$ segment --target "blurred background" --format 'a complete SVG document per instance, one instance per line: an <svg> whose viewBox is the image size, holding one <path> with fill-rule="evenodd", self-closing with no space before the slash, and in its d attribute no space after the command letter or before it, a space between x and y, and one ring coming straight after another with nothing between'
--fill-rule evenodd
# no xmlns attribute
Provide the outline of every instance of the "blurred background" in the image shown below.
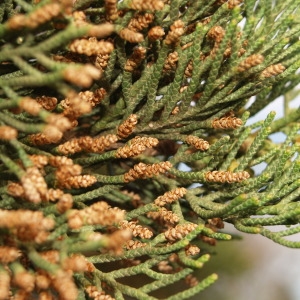
<svg viewBox="0 0 300 300"><path fill-rule="evenodd" d="M219 242L215 248L210 262L206 263L203 269L198 272L199 276L203 278L212 273L216 273L220 276L216 283L197 296L190 299L212 300L210 299L227 300L300 300L300 249L292 249L279 245L268 239L259 235L241 234L236 232L232 225L227 224L224 231L240 235L242 239L225 242ZM300 241L300 237L294 237L299 239Z"/></svg>

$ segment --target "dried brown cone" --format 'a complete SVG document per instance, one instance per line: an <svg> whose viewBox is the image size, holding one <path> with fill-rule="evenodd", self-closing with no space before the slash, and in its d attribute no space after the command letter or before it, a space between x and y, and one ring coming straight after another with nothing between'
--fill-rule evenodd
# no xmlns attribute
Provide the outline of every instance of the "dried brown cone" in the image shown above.
<svg viewBox="0 0 300 300"><path fill-rule="evenodd" d="M238 57L241 57L245 52L246 54L246 49L242 47L242 48L239 49L238 53Z"/></svg>
<svg viewBox="0 0 300 300"><path fill-rule="evenodd" d="M58 181L64 181L67 177L72 176L76 176L81 175L82 168L80 165L76 164L72 165L62 165L57 169L55 174Z"/></svg>
<svg viewBox="0 0 300 300"><path fill-rule="evenodd" d="M191 244L187 246L185 250L186 255L188 256L192 256L196 255L200 253L200 248L198 246L194 245L191 245Z"/></svg>
<svg viewBox="0 0 300 300"><path fill-rule="evenodd" d="M103 88L100 88L96 89L93 93L93 98L88 100L88 101L92 106L93 107L97 105L103 100L107 93L107 91Z"/></svg>
<svg viewBox="0 0 300 300"><path fill-rule="evenodd" d="M64 188L68 189L75 188L79 189L80 188L85 188L90 186L97 182L97 180L95 176L91 175L77 175L79 176L66 177L64 181L60 181L59 186L61 187L59 188Z"/></svg>
<svg viewBox="0 0 300 300"><path fill-rule="evenodd" d="M51 143L56 143L60 141L63 135L63 132L57 127L53 125L49 124L50 125L46 125L41 133L41 136L43 136Z"/></svg>
<svg viewBox="0 0 300 300"><path fill-rule="evenodd" d="M141 248L146 246L147 244L148 243L143 243L139 241L134 240L130 240L126 242L125 245L124 245L127 250Z"/></svg>
<svg viewBox="0 0 300 300"><path fill-rule="evenodd" d="M94 80L96 80L100 78L102 74L102 72L94 66L91 64L87 64L78 66L74 66L70 64L70 66L67 66L62 72L63 79L75 85L80 87L87 88L91 86ZM80 74L80 76L77 75Z"/></svg>
<svg viewBox="0 0 300 300"><path fill-rule="evenodd" d="M45 242L49 236L49 232L42 230L38 228L39 224L30 224L26 226L20 226L14 229L13 232L15 236L15 238L21 241L22 242L27 242L40 244Z"/></svg>
<svg viewBox="0 0 300 300"><path fill-rule="evenodd" d="M38 300L52 300L54 299L52 293L49 291L41 290L43 291L40 291L38 295L39 295L39 296Z"/></svg>
<svg viewBox="0 0 300 300"><path fill-rule="evenodd" d="M14 128L9 126L3 125L4 126L0 126L0 140L12 140L17 138L18 134L17 130Z"/></svg>
<svg viewBox="0 0 300 300"><path fill-rule="evenodd" d="M208 227L214 230L215 231L217 231L217 229L223 229L224 227L224 223L222 219L220 218L211 218L213 219L208 219L207 222L206 227Z"/></svg>
<svg viewBox="0 0 300 300"><path fill-rule="evenodd" d="M62 144L57 147L58 152L65 155L77 153L83 151L89 152L100 153L107 149L114 143L118 140L118 136L111 134L107 134L109 135L102 136L95 138L94 138L87 136L72 139Z"/></svg>
<svg viewBox="0 0 300 300"><path fill-rule="evenodd" d="M215 42L212 49L211 50L209 54L209 57L213 59L215 58L217 52L220 47L220 43ZM231 53L231 48L229 47L227 47L224 52L223 56L225 57L223 58L227 58L230 57Z"/></svg>
<svg viewBox="0 0 300 300"><path fill-rule="evenodd" d="M229 171L211 171L205 173L205 179L207 182L211 182L230 183L241 182L249 178L251 176L250 175L247 171L243 171L234 173Z"/></svg>
<svg viewBox="0 0 300 300"><path fill-rule="evenodd" d="M137 223L138 222L134 221L129 222L125 220L123 222L122 220L119 224L120 229L126 229L130 230L133 236L136 237L138 236L144 239L148 239L152 237L154 233L147 228L137 224Z"/></svg>
<svg viewBox="0 0 300 300"><path fill-rule="evenodd" d="M212 128L217 129L234 129L239 127L243 125L243 121L239 118L233 117L225 117L218 119L214 119L212 122Z"/></svg>
<svg viewBox="0 0 300 300"><path fill-rule="evenodd" d="M75 120L80 116L87 113L91 112L92 108L92 105L87 101L83 101L83 99L77 94L73 93L69 93L68 97L60 102L61 107L64 109L63 114L71 120Z"/></svg>
<svg viewBox="0 0 300 300"><path fill-rule="evenodd" d="M99 153L107 149L114 143L118 140L118 139L117 135L111 134L106 134L108 135L101 136L93 139L93 143L91 149L88 149L92 152L96 152Z"/></svg>
<svg viewBox="0 0 300 300"><path fill-rule="evenodd" d="M44 168L48 163L48 161L49 157L45 155L38 155L34 154L29 156L30 159L34 165L35 166L40 169Z"/></svg>
<svg viewBox="0 0 300 300"><path fill-rule="evenodd" d="M105 55L101 55L91 56L90 59L91 63L96 67L102 71L103 70L107 67L110 56L107 54Z"/></svg>
<svg viewBox="0 0 300 300"><path fill-rule="evenodd" d="M74 138L64 143L59 145L57 149L59 153L64 154L62 155L67 155L77 153L81 151L82 151L81 143L80 142L80 138Z"/></svg>
<svg viewBox="0 0 300 300"><path fill-rule="evenodd" d="M52 281L52 284L55 290L58 292L60 299L72 300L76 300L78 295L78 291L73 279L72 272L62 271L64 270L59 270L51 277Z"/></svg>
<svg viewBox="0 0 300 300"><path fill-rule="evenodd" d="M82 11L74 11L72 14L74 21L78 26L85 24L86 18L87 18L84 12Z"/></svg>
<svg viewBox="0 0 300 300"><path fill-rule="evenodd" d="M166 161L167 162L163 162L155 164L148 165L143 163L136 164L135 166L126 173L124 175L124 181L127 182L133 181L137 179L142 178L140 179L150 178L157 175L161 173L164 173L172 167L172 165L170 162Z"/></svg>
<svg viewBox="0 0 300 300"><path fill-rule="evenodd" d="M231 9L235 8L237 6L243 2L243 0L229 0L228 3L228 8Z"/></svg>
<svg viewBox="0 0 300 300"><path fill-rule="evenodd" d="M92 38L84 39L76 39L69 44L69 47L70 51L81 54L84 54L88 56L97 55L103 55L110 54L114 49L114 45L110 42L103 40L98 41L95 37L90 37Z"/></svg>
<svg viewBox="0 0 300 300"><path fill-rule="evenodd" d="M122 229L124 230L119 230L115 231L107 237L107 243L105 247L116 255L121 255L123 252L125 243L129 240L132 239L132 235L130 230L126 229Z"/></svg>
<svg viewBox="0 0 300 300"><path fill-rule="evenodd" d="M68 210L72 208L73 204L73 198L71 194L64 194L60 196L58 201L56 205L57 211L62 214L63 213L64 213Z"/></svg>
<svg viewBox="0 0 300 300"><path fill-rule="evenodd" d="M72 254L71 256L66 258L62 263L63 269L67 271L72 270L70 271L77 272L93 272L95 269L94 265L88 261L84 255L78 254Z"/></svg>
<svg viewBox="0 0 300 300"><path fill-rule="evenodd" d="M171 115L177 115L180 111L180 110L179 106L175 106L171 113Z"/></svg>
<svg viewBox="0 0 300 300"><path fill-rule="evenodd" d="M89 225L93 225L97 224L104 225L111 225L116 224L124 220L125 212L116 207L114 208L110 207L105 201L101 201L96 203L95 203L88 207L84 209L80 210L74 210L69 213L68 218L68 223L70 227L74 229L79 228L84 224Z"/></svg>
<svg viewBox="0 0 300 300"><path fill-rule="evenodd" d="M162 10L164 6L164 5L163 1L157 0L131 0L128 4L129 7L133 9L142 11L145 10Z"/></svg>
<svg viewBox="0 0 300 300"><path fill-rule="evenodd" d="M134 48L133 53L129 59L127 60L125 65L124 68L127 72L133 72L144 59L146 56L146 48L140 46Z"/></svg>
<svg viewBox="0 0 300 300"><path fill-rule="evenodd" d="M151 148L157 145L159 141L155 138L149 137L142 137L136 136L134 139L130 140L130 142L126 145L117 149L115 157L120 158L125 158L134 156L138 155L144 151L148 148Z"/></svg>
<svg viewBox="0 0 300 300"><path fill-rule="evenodd" d="M84 137L75 138L68 141L63 144L59 145L57 149L61 153L66 155L68 154L72 154L77 153L83 151L90 152L88 151L95 152L99 152L96 150L99 150L97 146L98 145L97 140L96 140L89 136L82 136ZM101 144L101 152L104 148Z"/></svg>
<svg viewBox="0 0 300 300"><path fill-rule="evenodd" d="M251 68L260 64L264 61L264 57L260 54L254 54L248 57L238 65L237 70L238 72L242 72L246 71Z"/></svg>
<svg viewBox="0 0 300 300"><path fill-rule="evenodd" d="M14 261L21 256L21 252L18 248L14 247L4 246L0 246L0 261L3 265L4 264L10 263Z"/></svg>
<svg viewBox="0 0 300 300"><path fill-rule="evenodd" d="M86 20L86 16L83 11L75 11L74 13L73 11L73 16L76 26L80 27L85 25L88 29L87 36L102 38L106 37L112 34L115 29L114 25L108 22L106 23L102 23L98 25L92 25L91 23L87 23Z"/></svg>
<svg viewBox="0 0 300 300"><path fill-rule="evenodd" d="M225 35L225 31L221 26L215 25L217 26L214 26L209 30L207 34L208 38L209 38L215 41L215 43L221 43L222 40Z"/></svg>
<svg viewBox="0 0 300 300"><path fill-rule="evenodd" d="M89 29L87 33L88 36L96 37L98 38L102 38L107 37L113 33L115 29L115 27L113 24L107 23L101 23L103 24L95 25L87 24L89 25Z"/></svg>
<svg viewBox="0 0 300 300"><path fill-rule="evenodd" d="M224 58L229 58L231 56L232 52L232 50L231 43L228 43L227 47L224 52L223 55ZM238 54L240 57L240 53L239 55L240 51Z"/></svg>
<svg viewBox="0 0 300 300"><path fill-rule="evenodd" d="M187 191L185 188L181 187L180 188L176 188L172 190L167 192L155 199L154 203L159 206L164 206L169 203L176 201L185 195Z"/></svg>
<svg viewBox="0 0 300 300"><path fill-rule="evenodd" d="M137 32L129 29L127 28L122 28L118 33L121 38L131 43L139 43L143 41L144 39L143 34Z"/></svg>
<svg viewBox="0 0 300 300"><path fill-rule="evenodd" d="M105 0L105 11L106 19L109 20L114 21L119 17L118 12L117 6L118 2L118 0Z"/></svg>
<svg viewBox="0 0 300 300"><path fill-rule="evenodd" d="M49 164L54 167L61 167L63 165L70 165L68 166L74 165L73 161L72 159L65 156L50 156L48 162L49 160Z"/></svg>
<svg viewBox="0 0 300 300"><path fill-rule="evenodd" d="M171 52L166 59L165 62L163 69L164 72L167 72L172 71L176 69L178 60L179 60L179 56L177 51L173 51L175 52Z"/></svg>
<svg viewBox="0 0 300 300"><path fill-rule="evenodd" d="M26 25L26 16L23 14L16 14L10 18L9 19L7 22L7 27L11 30L19 30L25 27Z"/></svg>
<svg viewBox="0 0 300 300"><path fill-rule="evenodd" d="M45 199L46 198L47 190L47 185L44 179L44 178L40 172L37 167L31 167L26 169L26 173L22 176L21 181L22 186L24 190L24 194L27 200L34 203L38 203Z"/></svg>
<svg viewBox="0 0 300 300"><path fill-rule="evenodd" d="M120 139L124 139L130 135L131 134L132 134L136 124L138 123L137 115L133 114L131 114L124 122L120 124L117 130L117 135Z"/></svg>
<svg viewBox="0 0 300 300"><path fill-rule="evenodd" d="M185 278L185 282L188 286L193 287L199 284L199 282L197 278L191 274L187 275Z"/></svg>
<svg viewBox="0 0 300 300"><path fill-rule="evenodd" d="M80 92L78 95L81 100L86 102L90 104L92 108L93 107L94 107L102 101L106 94L106 90L103 88L99 88L93 92L88 90L83 92Z"/></svg>
<svg viewBox="0 0 300 300"><path fill-rule="evenodd" d="M72 128L72 124L69 119L62 114L55 114L51 113L45 120L49 125L56 127L59 131L64 132Z"/></svg>
<svg viewBox="0 0 300 300"><path fill-rule="evenodd" d="M30 114L34 116L36 116L40 113L42 106L35 100L29 97L24 97L20 100L19 105L19 107L23 110Z"/></svg>
<svg viewBox="0 0 300 300"><path fill-rule="evenodd" d="M34 98L36 99L34 100L39 104L45 109L49 111L51 111L55 109L57 104L57 98L53 97L51 97L43 95L43 96Z"/></svg>
<svg viewBox="0 0 300 300"><path fill-rule="evenodd" d="M51 278L45 271L39 270L35 273L35 284L37 289L40 290L48 290L51 284ZM39 296L39 300L53 300L52 294L50 292L50 295L45 294L45 295L40 293ZM51 298L48 298L49 297Z"/></svg>
<svg viewBox="0 0 300 300"><path fill-rule="evenodd" d="M37 211L23 210L13 210L15 211L0 210L0 227L12 229L15 236L22 241L34 241L38 243L44 242L48 235L48 231L52 229L55 224L53 219L44 217L42 212Z"/></svg>
<svg viewBox="0 0 300 300"><path fill-rule="evenodd" d="M124 261L123 259L121 263L122 265L122 266L126 267L130 267L139 265L143 262L139 259L124 259Z"/></svg>
<svg viewBox="0 0 300 300"><path fill-rule="evenodd" d="M282 73L286 69L280 62L279 64L271 65L264 70L262 72L260 75L261 78L268 78L274 76L275 76Z"/></svg>
<svg viewBox="0 0 300 300"><path fill-rule="evenodd" d="M186 137L185 142L193 146L197 149L204 151L209 149L209 143L206 141L200 138L195 136L190 135Z"/></svg>
<svg viewBox="0 0 300 300"><path fill-rule="evenodd" d="M192 77L193 69L193 62L194 61L190 60L184 72L184 75L187 77Z"/></svg>
<svg viewBox="0 0 300 300"><path fill-rule="evenodd" d="M168 274L174 273L174 268L170 265L168 261L160 261L157 266L158 270L163 273Z"/></svg>
<svg viewBox="0 0 300 300"><path fill-rule="evenodd" d="M210 245L211 246L215 246L217 244L217 240L214 238L203 235L200 235L201 240L206 243Z"/></svg>
<svg viewBox="0 0 300 300"><path fill-rule="evenodd" d="M57 264L58 263L60 258L59 253L59 251L55 250L45 250L47 251L43 251L38 254L45 260L53 264Z"/></svg>
<svg viewBox="0 0 300 300"><path fill-rule="evenodd" d="M46 197L47 201L55 201L57 200L64 195L64 192L62 190L58 189L55 189L51 188L47 190L47 194Z"/></svg>
<svg viewBox="0 0 300 300"><path fill-rule="evenodd" d="M33 134L28 136L28 139L31 144L37 146L45 145L50 144L54 144L59 142L63 136L63 134L57 127L50 125L46 125L42 133Z"/></svg>
<svg viewBox="0 0 300 300"><path fill-rule="evenodd" d="M168 161L164 161L166 162L155 163L157 164L152 164L147 166L144 175L143 173L144 178L149 178L153 176L155 176L161 173L164 173L172 167L172 164Z"/></svg>
<svg viewBox="0 0 300 300"><path fill-rule="evenodd" d="M64 0L60 1L51 1L51 3L49 3L41 7L39 7L29 15L29 19L33 21L35 21L34 20L40 24L50 20L57 16L60 16L61 14L70 15L70 14L72 10L72 4L73 6L72 0Z"/></svg>
<svg viewBox="0 0 300 300"><path fill-rule="evenodd" d="M96 286L89 286L85 288L85 290L90 298L92 299L99 300L115 300L115 298L113 298L109 295L104 292L103 290L99 290Z"/></svg>
<svg viewBox="0 0 300 300"><path fill-rule="evenodd" d="M50 125L46 125L41 133L30 135L29 138L30 142L35 145L40 145L56 143L60 141L63 136L63 132L57 127L54 125L48 124Z"/></svg>
<svg viewBox="0 0 300 300"><path fill-rule="evenodd" d="M154 41L159 40L165 35L165 33L162 27L160 26L155 26L151 28L148 32L148 37L150 41Z"/></svg>
<svg viewBox="0 0 300 300"><path fill-rule="evenodd" d="M24 270L25 271L17 272L13 277L13 283L27 293L31 292L34 288L35 284L35 276Z"/></svg>
<svg viewBox="0 0 300 300"><path fill-rule="evenodd" d="M189 223L185 223L187 224L180 224L175 227L173 227L164 232L164 234L167 240L171 242L174 242L183 238L197 227L197 224Z"/></svg>
<svg viewBox="0 0 300 300"><path fill-rule="evenodd" d="M23 186L19 183L11 182L9 182L7 186L7 191L9 195L16 197L24 197L25 195Z"/></svg>
<svg viewBox="0 0 300 300"><path fill-rule="evenodd" d="M174 224L179 222L179 218L178 215L177 215L171 211L169 211L165 208L163 207L156 211L155 211L147 213L147 217L150 218L170 224Z"/></svg>
<svg viewBox="0 0 300 300"><path fill-rule="evenodd" d="M44 23L59 15L60 14L62 9L60 4L56 2L52 2L44 5L38 8L33 11L27 16L21 14L17 14L11 17L8 22L8 28L12 29L12 30L24 28L24 27L35 28Z"/></svg>
<svg viewBox="0 0 300 300"><path fill-rule="evenodd" d="M63 136L63 135L62 131L57 128L56 126L50 125L46 125L41 133L32 134L28 136L28 139L31 144L37 146L51 144L59 142Z"/></svg>
<svg viewBox="0 0 300 300"><path fill-rule="evenodd" d="M128 29L132 30L137 32L143 30L143 29L148 27L150 23L154 20L154 15L149 13L144 13L146 14L139 14L133 17L130 21L128 25Z"/></svg>
<svg viewBox="0 0 300 300"><path fill-rule="evenodd" d="M179 39L184 33L185 32L184 25L183 21L179 20L176 20L170 28L170 30L167 35L164 41L166 42L164 43L168 45L175 44L179 41Z"/></svg>

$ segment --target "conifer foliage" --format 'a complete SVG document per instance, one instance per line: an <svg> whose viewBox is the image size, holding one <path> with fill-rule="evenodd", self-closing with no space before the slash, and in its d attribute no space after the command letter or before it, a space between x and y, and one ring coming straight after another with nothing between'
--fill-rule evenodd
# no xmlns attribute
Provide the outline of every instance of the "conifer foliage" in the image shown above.
<svg viewBox="0 0 300 300"><path fill-rule="evenodd" d="M299 0L122 0L2 0L0 4L0 300L11 299L81 299L160 299L160 289L170 286L168 300L188 299L217 281L217 273L200 280L192 274L211 258L205 245L215 245L218 240L230 240L231 236L223 232L224 223L230 223L243 232L260 234L284 246L299 248L300 242L292 239L293 235L300 232L300 166L299 153L300 109L291 109L289 103L298 94L295 89L300 82L300 37ZM248 118L253 116L279 96L284 96L284 117L274 120L276 112L271 111L264 120L250 125L246 124ZM271 137L278 132L284 133L285 141L276 144ZM182 290L174 294L171 287L182 281ZM260 173L254 172L255 167L263 163L265 167ZM145 278L143 282L135 282L135 275ZM280 230L274 230L273 225L286 225Z"/></svg>

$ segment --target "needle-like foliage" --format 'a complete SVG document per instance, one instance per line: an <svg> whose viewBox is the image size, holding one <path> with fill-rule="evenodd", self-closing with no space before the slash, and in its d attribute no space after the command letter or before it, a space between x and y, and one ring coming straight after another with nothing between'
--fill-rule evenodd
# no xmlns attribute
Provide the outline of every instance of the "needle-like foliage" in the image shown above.
<svg viewBox="0 0 300 300"><path fill-rule="evenodd" d="M262 235L284 246L299 248L300 242L292 239L293 235L300 232L300 168L299 151L300 109L291 109L289 103L298 94L295 89L300 82L300 31L300 0L194 0L2 0L0 4L0 299L118 299L160 299L159 290L170 286L168 299L188 299L216 281L217 275L213 274L201 280L193 275L194 270L201 268L209 259L205 244L214 245L219 240L230 240L231 236L221 231L225 222L233 224L240 231ZM275 120L276 111L270 112L264 120L248 126L248 120L279 96L284 96L284 117ZM273 136L278 132L285 134L284 142L275 143ZM172 285L183 282L181 291L172 294ZM266 166L258 173L256 166ZM274 225L283 225L279 231Z"/></svg>

